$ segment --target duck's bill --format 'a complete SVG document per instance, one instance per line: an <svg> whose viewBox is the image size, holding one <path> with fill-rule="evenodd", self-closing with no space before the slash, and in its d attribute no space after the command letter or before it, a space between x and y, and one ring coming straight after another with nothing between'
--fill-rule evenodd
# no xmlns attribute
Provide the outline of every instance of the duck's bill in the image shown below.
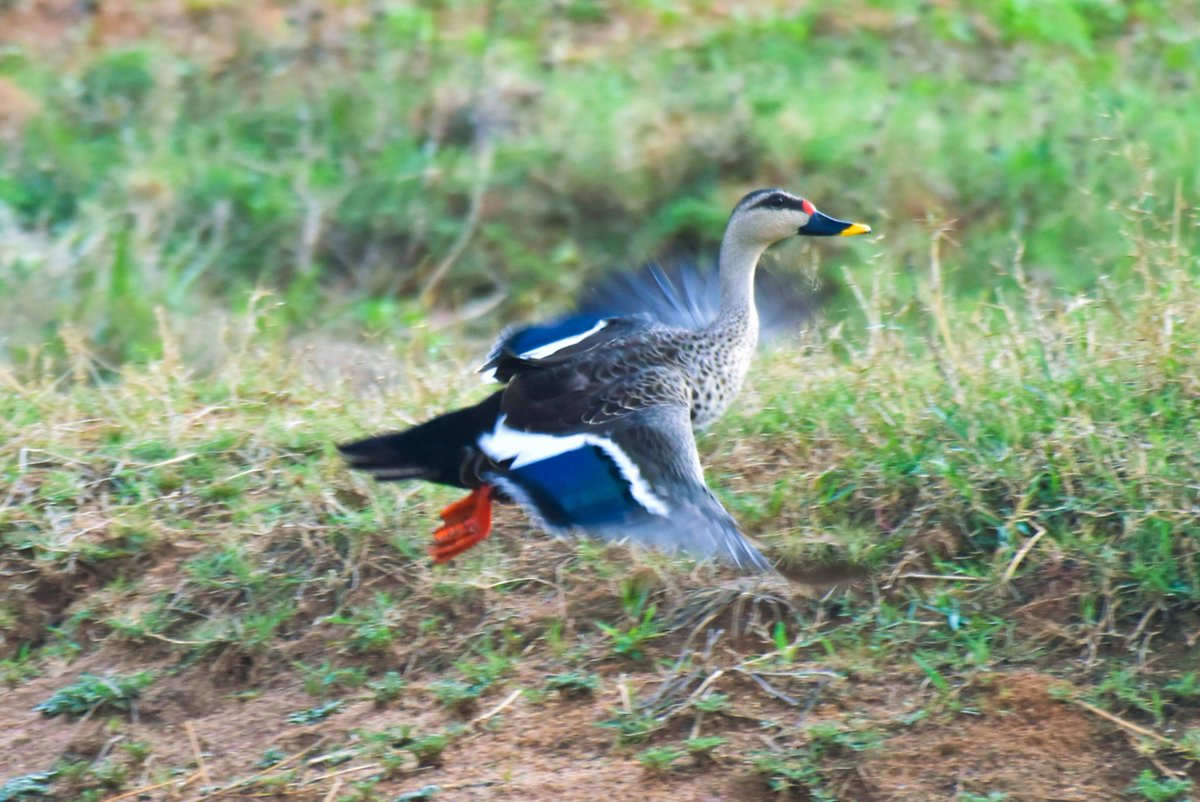
<svg viewBox="0 0 1200 802"><path fill-rule="evenodd" d="M815 210L806 225L797 230L799 234L813 236L852 236L871 232L871 227L864 224L835 219Z"/></svg>

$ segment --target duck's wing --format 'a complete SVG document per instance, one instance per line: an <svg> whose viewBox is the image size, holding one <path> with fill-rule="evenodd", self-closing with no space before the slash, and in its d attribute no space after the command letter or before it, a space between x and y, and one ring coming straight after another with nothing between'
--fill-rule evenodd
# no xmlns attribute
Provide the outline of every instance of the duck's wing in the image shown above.
<svg viewBox="0 0 1200 802"><path fill-rule="evenodd" d="M570 315L548 323L516 327L505 330L496 341L479 371L484 376L503 383L509 381L514 375L528 370L557 364L603 347L636 332L652 327L655 321L644 315L588 314Z"/></svg>
<svg viewBox="0 0 1200 802"><path fill-rule="evenodd" d="M638 270L613 273L585 287L578 296L577 315L599 318L606 316L641 315L667 327L697 330L709 325L719 313L721 292L719 273L715 265L677 257L658 263L648 263ZM799 333L829 294L829 287L818 290L802 286L800 282L760 266L755 277L755 299L760 322L760 338L763 342Z"/></svg>
<svg viewBox="0 0 1200 802"><path fill-rule="evenodd" d="M686 382L680 373L666 368L643 369L623 379L583 388L578 385L587 372L563 369L556 378L533 381L539 374L522 374L505 390L496 427L477 441L480 449L497 468L482 477L521 504L534 519L553 533L580 533L609 540L632 540L663 551L684 552L698 558L714 558L747 571L772 571L769 561L748 541L705 483L691 427ZM552 397L544 393L555 383L563 391Z"/></svg>

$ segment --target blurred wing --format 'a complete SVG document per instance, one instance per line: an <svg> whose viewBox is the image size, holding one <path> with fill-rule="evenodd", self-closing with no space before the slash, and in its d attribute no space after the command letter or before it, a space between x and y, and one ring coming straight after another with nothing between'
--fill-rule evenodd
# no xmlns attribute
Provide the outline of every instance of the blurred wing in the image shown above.
<svg viewBox="0 0 1200 802"><path fill-rule="evenodd" d="M616 273L586 287L580 295L577 311L582 316L597 317L627 315L644 315L664 326L697 330L705 327L715 319L720 307L720 281L716 265L704 268L691 261L680 259L661 264L651 263L636 271ZM796 333L812 315L822 299L816 294L804 290L797 285L760 267L756 274L755 291L762 337L766 340Z"/></svg>
<svg viewBox="0 0 1200 802"><path fill-rule="evenodd" d="M571 430L552 433L528 431L510 427L504 415L493 431L479 439L479 447L500 468L483 477L522 505L535 521L554 533L578 533L613 541L631 540L662 551L683 552L700 559L713 558L748 571L766 572L774 570L766 559L748 540L705 485L686 406L672 404L642 407L596 425L580 425Z"/></svg>

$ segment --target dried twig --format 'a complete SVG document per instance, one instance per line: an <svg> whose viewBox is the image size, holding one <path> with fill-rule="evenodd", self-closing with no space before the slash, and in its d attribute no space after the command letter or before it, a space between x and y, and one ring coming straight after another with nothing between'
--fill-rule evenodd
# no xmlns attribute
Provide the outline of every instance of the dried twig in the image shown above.
<svg viewBox="0 0 1200 802"><path fill-rule="evenodd" d="M1072 699L1073 703L1093 714L1110 722L1128 731L1153 740L1160 744L1173 746L1175 742L1153 731L1123 719L1111 713L1079 699Z"/></svg>
<svg viewBox="0 0 1200 802"><path fill-rule="evenodd" d="M123 792L104 801L105 802L119 802L123 800L137 797L162 788L171 787L178 791L183 789L201 776L201 772L198 771L182 779L176 778L152 785L138 788Z"/></svg>
<svg viewBox="0 0 1200 802"><path fill-rule="evenodd" d="M212 784L207 769L200 746L192 721L186 721L184 726L197 766L203 785L208 786Z"/></svg>
<svg viewBox="0 0 1200 802"><path fill-rule="evenodd" d="M1046 534L1047 530L1039 525L1035 522L1031 522L1036 529L1036 533L1026 541L1014 556L1007 568L1002 576L1002 582L1006 583L1010 581L1024 559L1041 538Z"/></svg>
<svg viewBox="0 0 1200 802"><path fill-rule="evenodd" d="M522 694L522 689L517 689L510 694L500 703L488 711L482 714L471 721L471 725L477 725L489 720L511 705Z"/></svg>

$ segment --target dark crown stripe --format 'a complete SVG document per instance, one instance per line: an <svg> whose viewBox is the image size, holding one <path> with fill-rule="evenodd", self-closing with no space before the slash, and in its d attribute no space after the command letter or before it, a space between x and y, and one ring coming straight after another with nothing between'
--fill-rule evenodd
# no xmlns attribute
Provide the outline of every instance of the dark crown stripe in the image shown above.
<svg viewBox="0 0 1200 802"><path fill-rule="evenodd" d="M756 209L760 208L776 210L781 210L785 209L804 212L803 200L780 190L770 190L764 192L763 196L746 205L746 209Z"/></svg>

